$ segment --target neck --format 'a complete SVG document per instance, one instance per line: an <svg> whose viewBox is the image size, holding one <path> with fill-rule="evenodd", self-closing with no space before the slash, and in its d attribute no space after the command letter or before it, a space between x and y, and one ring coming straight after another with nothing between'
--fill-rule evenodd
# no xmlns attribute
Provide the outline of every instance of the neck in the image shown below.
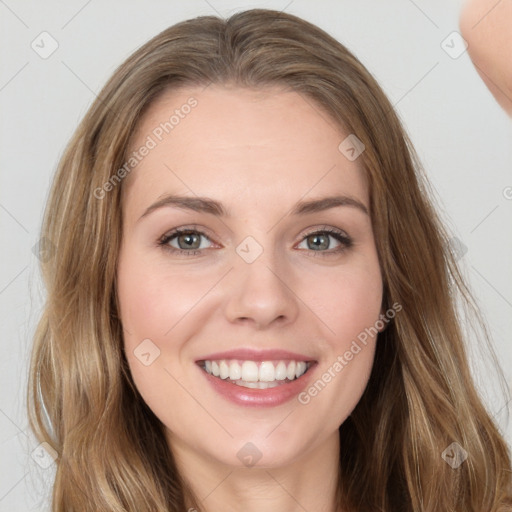
<svg viewBox="0 0 512 512"><path fill-rule="evenodd" d="M227 512L259 512L263 510L278 510L282 512L295 512L307 510L314 510L318 512L340 512L336 508L336 494L338 482L339 460L339 436L337 431L322 443L284 466L250 467L233 467L209 458L190 447L173 440L172 449L181 475L188 483L198 500L203 512L212 512L220 510ZM188 507L189 512L195 510Z"/></svg>

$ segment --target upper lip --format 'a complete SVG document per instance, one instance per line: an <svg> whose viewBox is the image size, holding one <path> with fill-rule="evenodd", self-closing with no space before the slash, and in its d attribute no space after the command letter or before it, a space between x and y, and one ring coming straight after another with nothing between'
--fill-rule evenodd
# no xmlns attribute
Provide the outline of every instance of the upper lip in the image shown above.
<svg viewBox="0 0 512 512"><path fill-rule="evenodd" d="M306 362L315 361L314 358L304 355L285 350L277 349L263 350L259 350L247 348L240 348L238 349L213 353L197 359L196 362L208 360L227 360L231 359L260 361L285 360L304 361Z"/></svg>

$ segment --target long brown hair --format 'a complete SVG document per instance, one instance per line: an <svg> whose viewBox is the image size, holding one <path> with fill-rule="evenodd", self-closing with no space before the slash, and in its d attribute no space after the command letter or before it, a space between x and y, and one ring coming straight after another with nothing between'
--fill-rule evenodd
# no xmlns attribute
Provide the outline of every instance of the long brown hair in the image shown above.
<svg viewBox="0 0 512 512"><path fill-rule="evenodd" d="M116 268L121 238L123 179L113 178L126 160L129 142L145 109L165 90L190 85L226 84L257 89L273 85L297 92L323 112L330 121L361 140L367 148L360 157L369 182L371 215L384 284L385 307L398 302L403 309L379 336L373 369L366 391L350 417L340 426L339 509L355 511L494 512L511 503L511 465L507 445L484 407L472 381L456 304L459 296L477 319L478 311L461 276L446 231L439 220L416 155L394 109L375 80L350 51L319 28L295 16L270 10L256 9L235 14L226 20L208 15L178 23L151 39L122 64L99 94L70 141L58 168L46 209L42 233L56 250L41 267L47 290L46 305L36 333L29 377L28 406L30 425L39 440L49 443L59 454L52 501L53 512L146 511L167 512L201 508L186 482L180 477L162 425L142 399L133 383L123 350L123 329L117 313ZM455 441L469 456L457 469L446 463L441 454ZM484 325L481 341L489 339Z"/></svg>

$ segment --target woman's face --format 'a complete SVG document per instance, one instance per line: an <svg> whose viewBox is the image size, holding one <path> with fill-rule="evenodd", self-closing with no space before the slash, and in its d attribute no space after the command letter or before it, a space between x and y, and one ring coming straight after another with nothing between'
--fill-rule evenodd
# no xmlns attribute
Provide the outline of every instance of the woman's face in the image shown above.
<svg viewBox="0 0 512 512"><path fill-rule="evenodd" d="M367 184L356 150L351 151L348 137L312 101L292 92L232 89L212 85L206 88L186 88L165 93L144 115L128 153L139 162L123 183L123 238L118 271L118 289L126 355L137 388L152 411L166 425L169 444L182 459L189 457L237 466L254 464L269 467L286 465L337 439L338 429L357 404L368 381L373 362L376 337L373 328L381 313L382 281L370 218Z"/></svg>

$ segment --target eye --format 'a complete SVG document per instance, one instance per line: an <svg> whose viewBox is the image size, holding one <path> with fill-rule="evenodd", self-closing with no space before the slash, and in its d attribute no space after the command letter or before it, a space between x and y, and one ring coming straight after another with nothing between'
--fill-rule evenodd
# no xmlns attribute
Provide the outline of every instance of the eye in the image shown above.
<svg viewBox="0 0 512 512"><path fill-rule="evenodd" d="M210 248L211 240L206 234L194 228L177 228L163 235L158 242L158 245L168 252L175 254L190 256L200 255L204 249ZM331 256L339 254L351 247L353 242L351 238L342 231L334 228L324 228L324 229L312 232L305 235L301 244L306 244L306 248L298 246L298 248L305 249L314 255Z"/></svg>
<svg viewBox="0 0 512 512"><path fill-rule="evenodd" d="M211 240L203 233L195 229L185 228L178 228L162 236L158 243L162 248L173 253L177 253L185 255L195 255L200 254L203 249L208 248L208 246L202 243L202 239Z"/></svg>
<svg viewBox="0 0 512 512"><path fill-rule="evenodd" d="M319 253L323 256L327 256L340 253L346 250L352 246L352 241L350 237L343 232L332 228L324 229L307 234L301 244L306 244L306 249ZM332 242L333 238L336 242ZM331 246L335 244L335 248ZM301 248L300 245L297 247Z"/></svg>

